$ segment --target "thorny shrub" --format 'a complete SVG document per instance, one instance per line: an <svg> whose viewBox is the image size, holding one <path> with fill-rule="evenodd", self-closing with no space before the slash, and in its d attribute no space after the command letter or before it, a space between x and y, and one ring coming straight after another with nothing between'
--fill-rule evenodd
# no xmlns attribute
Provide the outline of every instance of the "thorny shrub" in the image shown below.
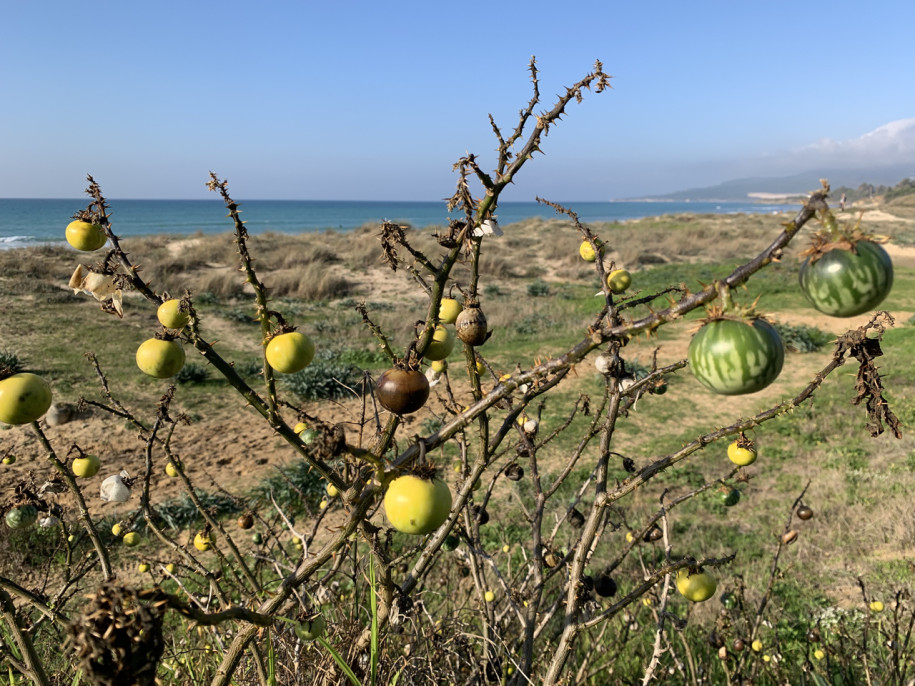
<svg viewBox="0 0 915 686"><path fill-rule="evenodd" d="M756 602L732 583L710 645L712 662L673 640L686 624L676 613L671 590L685 580L717 576L733 557L710 558L671 537L670 513L687 500L742 479L741 466L702 484L666 491L655 513L640 522L626 519L627 497L712 444L721 447L806 402L829 374L851 357L860 362L856 401L865 403L872 432L900 429L885 400L874 362L888 315L876 314L868 324L841 337L822 370L790 400L696 437L675 451L637 465L615 438L615 426L639 401L664 393L668 376L686 366L685 360L661 366L626 363L626 343L718 301L720 312L731 304L730 292L771 263L812 218L829 223L828 188L815 192L760 254L695 293L674 285L654 293L612 293L606 276L617 267L605 257L592 263L602 291L585 331L571 332L566 352L531 364L519 359L510 373L497 372L486 360L486 300L500 291L480 275L485 249L500 231L494 219L500 197L573 102L610 87L602 65L560 95L551 109L541 112L538 73L531 61L532 97L508 135L491 120L499 151L494 171L485 172L471 153L454 164L460 178L447 210L461 213L438 236L435 250L418 250L402 227L387 222L381 226L381 256L428 300L411 340L395 342L373 319L371 305L354 303L389 367L400 372L395 390L368 385L346 364L337 369L320 352L313 372L283 384L265 358L260 374L235 366L214 348L194 307L213 293L185 293L181 307L191 318L178 339L201 355L286 443L306 472L257 490L206 496L192 483L170 441L186 420L175 403L182 393L168 382L158 407L134 409L121 404L99 361L90 355L107 400L95 405L141 434L146 448L146 472L126 481L137 508L110 534L85 506L91 487L74 477L73 461L83 451L51 443L39 422L29 423L57 476L21 483L7 499L6 512L33 505L54 537L49 554L59 566L58 586L38 591L14 579L0 578L3 656L9 669L36 684L88 681L97 684L210 683L366 684L609 683L612 673L642 671L644 684L656 678L706 683L716 659L732 684L780 676L780 659L796 646L769 646L770 660L752 659L784 547L790 544L802 502L798 497L775 554L769 588ZM394 479L413 472L429 479L436 469L458 472L443 523L427 535L399 534L380 513L386 489ZM135 290L155 309L165 299L142 276L115 232L100 186L89 176L90 205L79 216L103 227L111 248L92 270L109 290L94 293L107 313L121 314L120 291ZM244 225L225 181L212 174L208 186L224 199L234 225L237 254L265 346L292 328L270 304L270 275L256 271ZM441 300L452 293L465 307L455 326L463 361L452 356L449 369L412 375L435 344ZM570 379L571 370L596 357L604 380L599 396L573 399L560 421L542 421L545 402ZM822 657L842 678L858 678L842 647L852 641L823 616L802 646L808 666ZM878 639L891 646L882 666L903 676L913 616L905 597L897 597ZM131 587L114 578L112 559L132 554L120 542L136 528L159 543L160 552ZM300 404L286 395L350 397L358 418L344 424L321 420L322 404ZM437 404L419 410L419 434L406 431L405 417L384 407L414 400L429 377ZM158 502L149 475L167 464L185 491L180 501ZM604 243L567 208L548 203L567 216L596 253ZM542 457L570 433L558 465L546 466ZM67 658L53 663L48 647L66 638ZM538 297L549 289L534 280L527 293ZM619 531L629 531L622 545L605 540ZM641 544L653 541L661 546L648 554ZM622 647L635 641L642 647L628 654ZM493 544L510 539L499 554Z"/></svg>

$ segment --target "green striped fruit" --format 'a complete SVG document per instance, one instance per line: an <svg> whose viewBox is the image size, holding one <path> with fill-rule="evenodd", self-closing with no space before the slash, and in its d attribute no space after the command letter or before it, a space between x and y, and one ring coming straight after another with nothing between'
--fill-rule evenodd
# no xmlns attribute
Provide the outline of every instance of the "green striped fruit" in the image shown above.
<svg viewBox="0 0 915 686"><path fill-rule="evenodd" d="M858 241L854 252L839 248L827 252L814 261L808 257L800 268L800 286L809 302L818 310L828 315L840 317L851 317L871 310L881 303L891 290L893 282L893 268L891 258L880 245L869 241Z"/></svg>
<svg viewBox="0 0 915 686"><path fill-rule="evenodd" d="M718 319L706 323L693 337L689 345L688 360L693 375L705 386L716 393L724 395L739 395L760 391L774 381L780 372L784 361L784 346L776 330L765 320L742 321L729 319Z"/></svg>

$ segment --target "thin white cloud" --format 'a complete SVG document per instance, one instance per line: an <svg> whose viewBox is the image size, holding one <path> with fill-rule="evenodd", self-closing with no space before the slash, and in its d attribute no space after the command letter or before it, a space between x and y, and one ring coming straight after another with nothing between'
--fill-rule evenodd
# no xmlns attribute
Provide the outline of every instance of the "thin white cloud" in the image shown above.
<svg viewBox="0 0 915 686"><path fill-rule="evenodd" d="M838 169L871 169L909 164L915 169L915 117L890 122L856 138L842 140L824 139L799 148L762 155L755 163L759 170L774 174L796 173L809 169L829 168Z"/></svg>

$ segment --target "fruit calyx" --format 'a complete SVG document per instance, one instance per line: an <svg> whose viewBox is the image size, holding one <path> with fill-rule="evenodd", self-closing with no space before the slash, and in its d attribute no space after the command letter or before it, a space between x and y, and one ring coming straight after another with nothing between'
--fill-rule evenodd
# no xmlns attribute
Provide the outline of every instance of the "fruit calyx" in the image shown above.
<svg viewBox="0 0 915 686"><path fill-rule="evenodd" d="M742 449L753 450L755 449L755 444L742 430L738 436L735 442L738 448Z"/></svg>
<svg viewBox="0 0 915 686"><path fill-rule="evenodd" d="M857 244L862 241L878 244L888 243L890 237L866 233L861 228L861 219L860 215L854 225L839 227L834 218L830 221L822 218L823 228L811 234L811 245L798 255L800 261L808 259L811 264L816 262L828 252L839 249L849 251L857 255Z"/></svg>

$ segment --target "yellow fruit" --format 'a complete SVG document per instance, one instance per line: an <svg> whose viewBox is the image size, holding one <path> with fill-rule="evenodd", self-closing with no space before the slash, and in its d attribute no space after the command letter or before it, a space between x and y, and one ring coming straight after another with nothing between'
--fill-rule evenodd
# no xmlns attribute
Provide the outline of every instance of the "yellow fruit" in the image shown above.
<svg viewBox="0 0 915 686"><path fill-rule="evenodd" d="M111 532L114 536L120 536L121 532L122 529L120 524L119 523L115 523L112 527Z"/></svg>
<svg viewBox="0 0 915 686"><path fill-rule="evenodd" d="M297 331L293 331L275 336L267 344L265 354L268 364L279 373L290 374L300 371L310 364L315 354L315 347L313 342L305 335Z"/></svg>
<svg viewBox="0 0 915 686"><path fill-rule="evenodd" d="M814 658L818 660L822 660L825 656L824 650L820 649L816 649L813 654Z"/></svg>
<svg viewBox="0 0 915 686"><path fill-rule="evenodd" d="M763 643L758 639L757 639L752 642L751 647L754 652L760 652L763 648Z"/></svg>
<svg viewBox="0 0 915 686"><path fill-rule="evenodd" d="M82 478L88 478L93 476L98 473L100 466L100 459L95 455L87 454L74 459L71 465L71 468L75 476Z"/></svg>
<svg viewBox="0 0 915 686"><path fill-rule="evenodd" d="M212 547L213 539L211 534L207 534L199 531L195 536L193 543L195 548L199 551L203 552L207 551Z"/></svg>
<svg viewBox="0 0 915 686"><path fill-rule="evenodd" d="M157 310L157 318L165 328L178 330L182 329L189 323L189 312L183 312L179 310L181 301L177 299L170 299L161 304Z"/></svg>
<svg viewBox="0 0 915 686"><path fill-rule="evenodd" d="M172 462L167 462L165 469L166 474L170 477L177 477L179 474L178 470Z"/></svg>
<svg viewBox="0 0 915 686"><path fill-rule="evenodd" d="M331 483L327 483L325 490L328 497L333 498L339 496L339 490L336 486Z"/></svg>
<svg viewBox="0 0 915 686"><path fill-rule="evenodd" d="M486 591L484 595L485 601L488 602L493 602L495 599L495 593L491 591Z"/></svg>
<svg viewBox="0 0 915 686"><path fill-rule="evenodd" d="M161 379L170 378L176 374L183 368L185 361L185 353L180 344L173 340L164 340L153 338L145 341L138 347L136 354L136 362L141 371L152 377Z"/></svg>
<svg viewBox="0 0 915 686"><path fill-rule="evenodd" d="M883 601L876 600L871 602L869 606L872 611L876 613L882 612L885 607Z"/></svg>
<svg viewBox="0 0 915 686"><path fill-rule="evenodd" d="M95 251L105 245L107 237L102 226L84 221L77 220L68 224L65 230L65 236L68 243L73 247L81 251Z"/></svg>
<svg viewBox="0 0 915 686"><path fill-rule="evenodd" d="M389 484L383 500L385 514L393 527L404 533L418 535L428 534L435 530L447 519L451 509L452 499L448 485L439 479L427 480L411 474L406 474L395 479Z"/></svg>
<svg viewBox="0 0 915 686"><path fill-rule="evenodd" d="M431 362L430 366L432 370L438 373L441 373L447 370L448 365L447 361L443 360L435 360Z"/></svg>
<svg viewBox="0 0 915 686"><path fill-rule="evenodd" d="M319 504L319 508L320 510L324 510L328 507L329 503L326 499L323 499Z"/></svg>
<svg viewBox="0 0 915 686"><path fill-rule="evenodd" d="M505 554L506 553L510 552L510 546L506 544L506 545L503 546L502 550Z"/></svg>
<svg viewBox="0 0 915 686"><path fill-rule="evenodd" d="M743 447L739 446L738 441L734 441L729 445L727 450L728 458L735 464L741 466L746 466L751 464L757 460L757 451L755 446Z"/></svg>
<svg viewBox="0 0 915 686"><path fill-rule="evenodd" d="M142 574L148 572L150 568L149 564L145 563L140 563L137 568L137 571Z"/></svg>
<svg viewBox="0 0 915 686"><path fill-rule="evenodd" d="M443 298L440 303L439 316L439 322L446 324L453 324L455 321L458 315L463 309L460 303L456 299L450 298Z"/></svg>
<svg viewBox="0 0 915 686"><path fill-rule="evenodd" d="M450 329L442 325L437 325L434 330L432 340L427 347L425 353L425 359L432 361L439 361L443 360L449 356L453 350L455 342L455 335Z"/></svg>
<svg viewBox="0 0 915 686"><path fill-rule="evenodd" d="M629 530L626 534L626 541L628 542L632 542L635 538L633 533Z"/></svg>
<svg viewBox="0 0 915 686"><path fill-rule="evenodd" d="M300 434L308 429L308 425L304 422L298 422L293 429L296 434Z"/></svg>
<svg viewBox="0 0 915 686"><path fill-rule="evenodd" d="M715 593L717 586L717 581L713 575L701 570L691 570L682 568L677 571L676 584L678 590L684 597L693 602L702 602L712 597Z"/></svg>
<svg viewBox="0 0 915 686"><path fill-rule="evenodd" d="M165 571L170 574L174 574L176 567L173 563L168 563L170 564L165 565Z"/></svg>
<svg viewBox="0 0 915 686"><path fill-rule="evenodd" d="M136 532L127 532L123 537L123 542L126 546L130 547L134 547L140 543L140 535Z"/></svg>
<svg viewBox="0 0 915 686"><path fill-rule="evenodd" d="M579 253L582 259L589 262L595 262L597 254L591 244L588 240L584 240L580 245L579 249ZM594 242L598 244L602 254L603 250L603 246L597 241Z"/></svg>
<svg viewBox="0 0 915 686"><path fill-rule="evenodd" d="M608 286L611 292L615 294L620 294L626 291L632 283L631 275L626 269L618 269L610 272L607 277Z"/></svg>
<svg viewBox="0 0 915 686"><path fill-rule="evenodd" d="M47 412L52 403L52 393L49 385L44 379L32 373L22 372L8 377L0 381L0 421L7 424L18 425L30 423L38 419Z"/></svg>
<svg viewBox="0 0 915 686"><path fill-rule="evenodd" d="M485 365L481 362L477 361L475 367L476 365L476 371L479 376L481 376L485 374L487 370L486 369Z"/></svg>

